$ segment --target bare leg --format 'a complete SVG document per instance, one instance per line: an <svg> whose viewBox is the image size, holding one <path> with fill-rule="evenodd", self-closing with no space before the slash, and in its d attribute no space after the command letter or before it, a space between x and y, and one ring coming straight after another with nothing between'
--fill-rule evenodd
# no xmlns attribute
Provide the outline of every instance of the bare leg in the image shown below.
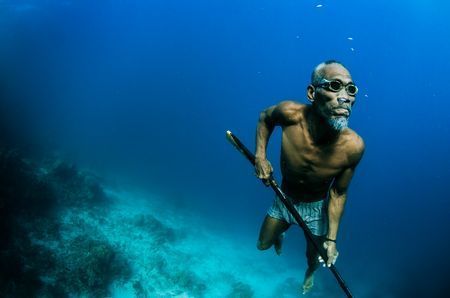
<svg viewBox="0 0 450 298"><path fill-rule="evenodd" d="M318 258L319 255L313 245L312 242L307 239L307 245L306 254L308 266L307 270L306 270L303 284L302 288L303 290L303 294L307 294L312 288L314 284L314 274L315 270L319 267L319 263ZM314 237L316 241L320 246L323 242L323 237L316 236Z"/></svg>
<svg viewBox="0 0 450 298"><path fill-rule="evenodd" d="M265 250L270 248L273 244L277 254L280 255L281 253L282 242L284 237L284 232L289 228L290 224L282 220L277 219L266 215L261 228L259 238L257 245L257 248L261 250Z"/></svg>
<svg viewBox="0 0 450 298"><path fill-rule="evenodd" d="M274 248L277 255L281 255L282 249L282 244L284 239L285 233L284 231L283 233L281 233L275 241L274 244Z"/></svg>

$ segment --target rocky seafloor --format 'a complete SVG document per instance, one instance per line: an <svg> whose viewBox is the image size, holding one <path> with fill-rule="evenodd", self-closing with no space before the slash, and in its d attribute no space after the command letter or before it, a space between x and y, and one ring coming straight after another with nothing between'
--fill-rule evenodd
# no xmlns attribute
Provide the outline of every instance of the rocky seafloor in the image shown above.
<svg viewBox="0 0 450 298"><path fill-rule="evenodd" d="M190 216L164 205L165 200L157 195L112 187L94 173L80 169L75 165L56 157L35 159L24 157L18 150L5 149L0 152L0 228L1 235L0 252L0 297L293 297L298 296L299 280L293 277L301 275L301 271L290 272L283 262L273 264L262 262L253 256L259 254L254 247L240 247L235 243L212 233Z"/></svg>

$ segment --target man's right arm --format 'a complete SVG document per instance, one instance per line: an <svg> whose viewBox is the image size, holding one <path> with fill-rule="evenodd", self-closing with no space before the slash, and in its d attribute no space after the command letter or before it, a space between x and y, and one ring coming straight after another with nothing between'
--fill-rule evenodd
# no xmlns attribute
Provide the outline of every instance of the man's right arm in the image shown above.
<svg viewBox="0 0 450 298"><path fill-rule="evenodd" d="M284 101L276 105L272 106L261 112L257 126L256 137L256 150L255 154L256 162L255 167L256 175L261 179L267 179L273 171L273 169L266 157L266 150L269 139L276 125L281 125L279 126L287 125L295 119L298 114L298 109L299 105L297 103L290 101Z"/></svg>
<svg viewBox="0 0 450 298"><path fill-rule="evenodd" d="M273 116L275 110L277 106L272 106L261 112L258 123L256 133L256 150L255 157L258 159L266 159L266 149L270 136L272 133L276 124L275 120Z"/></svg>

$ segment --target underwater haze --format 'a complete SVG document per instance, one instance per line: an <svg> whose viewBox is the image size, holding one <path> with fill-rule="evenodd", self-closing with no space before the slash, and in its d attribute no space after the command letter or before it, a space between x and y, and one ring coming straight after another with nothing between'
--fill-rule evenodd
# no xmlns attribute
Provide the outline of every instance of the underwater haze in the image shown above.
<svg viewBox="0 0 450 298"><path fill-rule="evenodd" d="M306 0L266 1L204 0L192 1L158 0L38 1L0 0L0 195L1 271L0 297L299 297L306 265L304 233L295 225L287 232L282 256L276 256L273 249L260 251L255 247L260 225L275 195L256 178L252 166L227 141L224 134L229 129L254 151L256 126L261 110L288 99L307 104L306 90L314 66L332 58L346 65L359 89L349 126L365 140L366 151L352 181L338 236L339 257L336 266L356 298L449 297L450 198L447 184L450 177L450 93L447 81L450 67L450 3L446 1L356 1ZM328 269L318 269L314 288L306 297L346 297ZM278 127L271 137L267 154L275 169L275 178L281 182L279 163L281 132Z"/></svg>

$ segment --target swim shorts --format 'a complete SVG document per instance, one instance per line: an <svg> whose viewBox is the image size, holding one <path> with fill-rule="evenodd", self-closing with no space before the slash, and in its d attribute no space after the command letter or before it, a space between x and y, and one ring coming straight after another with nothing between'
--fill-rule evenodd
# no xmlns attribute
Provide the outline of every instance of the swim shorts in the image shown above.
<svg viewBox="0 0 450 298"><path fill-rule="evenodd" d="M304 221L314 235L321 236L325 235L327 233L328 225L328 220L326 208L325 200L315 201L317 202L305 203L301 202L299 203L293 204L296 210L297 210ZM297 224L297 222L293 216L290 213L281 200L277 196L275 199L273 204L268 211L267 214L271 217L282 220L290 224Z"/></svg>

